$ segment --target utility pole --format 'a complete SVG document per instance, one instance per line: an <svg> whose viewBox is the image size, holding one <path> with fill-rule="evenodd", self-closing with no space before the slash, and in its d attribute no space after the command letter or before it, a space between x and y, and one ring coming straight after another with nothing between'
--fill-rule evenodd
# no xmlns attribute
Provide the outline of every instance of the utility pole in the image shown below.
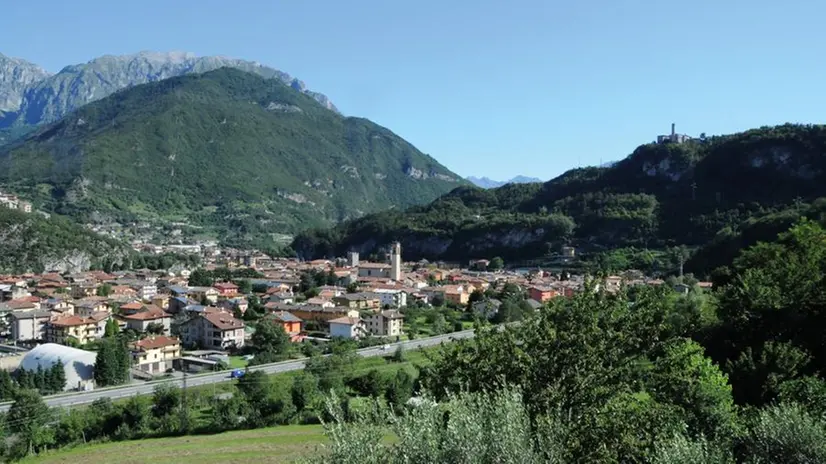
<svg viewBox="0 0 826 464"><path fill-rule="evenodd" d="M184 364L182 390L181 429L184 433L188 432L189 428L188 420L187 393L187 370Z"/></svg>

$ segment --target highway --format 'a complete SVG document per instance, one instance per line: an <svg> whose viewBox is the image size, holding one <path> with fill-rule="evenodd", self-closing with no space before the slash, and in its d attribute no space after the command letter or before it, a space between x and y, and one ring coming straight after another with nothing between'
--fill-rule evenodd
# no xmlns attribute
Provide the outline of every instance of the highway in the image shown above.
<svg viewBox="0 0 826 464"><path fill-rule="evenodd" d="M170 384L183 388L183 378L173 378L125 385L80 392L70 392L50 396L43 398L47 405L53 407L69 407L87 404L91 403L100 398L107 398L116 399L153 393L156 386L160 384ZM459 339L471 338L475 335L473 330L466 330L448 334L412 340L389 344L387 350L380 346L361 349L356 352L361 356L366 357L390 355L400 346L407 350L433 346ZM186 376L187 387L207 385L231 381L230 371L221 371ZM268 374L272 374L303 369L306 360L298 359L249 367L250 371L263 371ZM6 412L11 407L11 402L0 403L0 412Z"/></svg>

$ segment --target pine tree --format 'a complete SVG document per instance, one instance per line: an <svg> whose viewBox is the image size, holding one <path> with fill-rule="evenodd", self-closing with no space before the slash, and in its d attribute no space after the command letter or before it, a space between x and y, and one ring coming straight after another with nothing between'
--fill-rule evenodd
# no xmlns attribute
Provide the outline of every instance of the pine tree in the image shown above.
<svg viewBox="0 0 826 464"><path fill-rule="evenodd" d="M118 325L115 320L110 318L107 322L105 326L105 331L104 336L108 338L117 336L120 330Z"/></svg>
<svg viewBox="0 0 826 464"><path fill-rule="evenodd" d="M46 373L41 365L38 366L35 372L34 379L34 386L38 391L43 392L46 387Z"/></svg>
<svg viewBox="0 0 826 464"><path fill-rule="evenodd" d="M95 368L95 380L98 386L106 386L124 384L129 378L129 369L131 365L131 355L124 340L120 337L103 339L97 353Z"/></svg>
<svg viewBox="0 0 826 464"><path fill-rule="evenodd" d="M52 366L50 370L51 374L51 390L55 393L63 391L65 389L67 380L64 366L61 360L58 358L57 362Z"/></svg>
<svg viewBox="0 0 826 464"><path fill-rule="evenodd" d="M17 390L16 386L10 373L4 370L0 370L0 400L7 400L12 398L15 394Z"/></svg>

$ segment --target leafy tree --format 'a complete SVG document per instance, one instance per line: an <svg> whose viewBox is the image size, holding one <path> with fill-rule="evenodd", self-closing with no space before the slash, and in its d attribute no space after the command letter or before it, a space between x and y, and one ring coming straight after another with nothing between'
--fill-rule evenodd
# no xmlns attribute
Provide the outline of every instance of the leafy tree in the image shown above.
<svg viewBox="0 0 826 464"><path fill-rule="evenodd" d="M9 371L4 370L0 370L0 399L4 400L8 400L13 398L17 391L17 387Z"/></svg>
<svg viewBox="0 0 826 464"><path fill-rule="evenodd" d="M117 322L114 318L110 318L106 323L104 333L104 337L109 338L116 337L120 330L119 326Z"/></svg>
<svg viewBox="0 0 826 464"><path fill-rule="evenodd" d="M151 414L148 402L143 397L137 396L133 396L124 404L122 412L122 424L116 432L116 436L121 439L131 439L141 437L149 431L150 420Z"/></svg>
<svg viewBox="0 0 826 464"><path fill-rule="evenodd" d="M162 418L174 414L181 403L181 393L178 387L168 384L159 384L154 390L152 400L152 415L156 418Z"/></svg>
<svg viewBox="0 0 826 464"><path fill-rule="evenodd" d="M787 381L780 385L778 397L779 402L788 404L793 403L800 405L809 413L816 417L826 417L826 382L821 378L810 376L807 376Z"/></svg>
<svg viewBox="0 0 826 464"><path fill-rule="evenodd" d="M83 443L85 437L86 431L89 427L89 415L86 411L78 409L70 409L60 415L58 424L55 428L55 439L54 444L58 447L70 446L76 444Z"/></svg>
<svg viewBox="0 0 826 464"><path fill-rule="evenodd" d="M439 313L440 314L436 314L434 320L432 324L432 334L437 335L445 333L447 329L447 325L446 320L443 314Z"/></svg>
<svg viewBox="0 0 826 464"><path fill-rule="evenodd" d="M744 440L745 453L740 462L752 463L768 462L802 464L809 463L826 462L826 425L822 420L818 420L796 405L769 406L762 410L750 426L750 432Z"/></svg>
<svg viewBox="0 0 826 464"><path fill-rule="evenodd" d="M403 347L403 345L399 345L395 350L389 359L393 362L400 363L407 361L406 351Z"/></svg>
<svg viewBox="0 0 826 464"><path fill-rule="evenodd" d="M703 348L695 342L684 339L672 339L662 346L662 353L657 353L648 381L650 390L654 398L663 403L670 403L680 408L682 420L686 422L692 432L712 439L731 438L738 427L738 423L733 404L732 389L725 374L705 356Z"/></svg>
<svg viewBox="0 0 826 464"><path fill-rule="evenodd" d="M761 405L772 401L777 397L781 384L799 377L810 372L811 356L807 353L788 343L768 342L754 350L747 346L737 359L727 363L727 369L730 373L732 383L735 387L735 399L741 404Z"/></svg>
<svg viewBox="0 0 826 464"><path fill-rule="evenodd" d="M97 386L106 386L119 385L127 382L130 378L131 358L131 354L128 349L124 340L120 337L114 338L104 338L99 344L96 360L94 375Z"/></svg>
<svg viewBox="0 0 826 464"><path fill-rule="evenodd" d="M359 396L364 396L378 398L383 396L388 384L388 379L384 376L376 369L372 369L366 373L366 374L350 378L347 384L357 392Z"/></svg>
<svg viewBox="0 0 826 464"><path fill-rule="evenodd" d="M352 348L349 345L343 348L334 347L334 351L330 356L324 357L313 357L308 359L305 364L305 371L315 375L319 380L319 389L324 393L329 393L330 390L335 390L341 393L344 389L344 380L348 373L349 368L355 360L357 356Z"/></svg>
<svg viewBox="0 0 826 464"><path fill-rule="evenodd" d="M658 443L652 461L653 464L731 464L734 462L731 453L723 447L702 437L692 440L687 438L681 434L677 434L672 440L664 440Z"/></svg>
<svg viewBox="0 0 826 464"><path fill-rule="evenodd" d="M262 371L247 371L245 375L238 379L236 386L238 390L241 394L247 406L246 411L246 422L254 427L259 427L271 424L275 411L275 403L271 397L271 385L269 377Z"/></svg>
<svg viewBox="0 0 826 464"><path fill-rule="evenodd" d="M151 323L146 326L146 333L149 334L157 335L161 335L165 332L165 328L163 324L161 323Z"/></svg>
<svg viewBox="0 0 826 464"><path fill-rule="evenodd" d="M256 326L256 331L252 336L251 341L257 353L270 352L282 355L288 353L291 347L290 337L285 331L282 325L277 323L273 318L263 318Z"/></svg>
<svg viewBox="0 0 826 464"><path fill-rule="evenodd" d="M212 431L219 432L236 429L241 425L241 420L245 411L245 403L237 394L225 399L216 399L210 413L210 428Z"/></svg>
<svg viewBox="0 0 826 464"><path fill-rule="evenodd" d="M62 392L65 389L67 380L64 365L59 357L58 360L52 365L48 371L48 390L52 393Z"/></svg>
<svg viewBox="0 0 826 464"><path fill-rule="evenodd" d="M198 287L210 287L214 284L214 279L212 275L207 271L201 268L191 271L188 281L189 286Z"/></svg>
<svg viewBox="0 0 826 464"><path fill-rule="evenodd" d="M490 260L490 262L488 266L489 269L494 271L503 269L504 267L504 261L501 257L497 256Z"/></svg>
<svg viewBox="0 0 826 464"><path fill-rule="evenodd" d="M102 284L97 288L96 292L97 296L106 297L110 295L112 291L112 286L109 284Z"/></svg>
<svg viewBox="0 0 826 464"><path fill-rule="evenodd" d="M396 374L396 375L388 384L385 394L388 404L394 407L397 411L401 410L412 396L414 384L414 378L404 369L399 369Z"/></svg>
<svg viewBox="0 0 826 464"><path fill-rule="evenodd" d="M20 454L25 455L35 453L52 443L54 439L53 430L47 425L51 420L51 411L36 391L25 389L17 392L6 419L6 423L10 432L16 434L22 445Z"/></svg>
<svg viewBox="0 0 826 464"><path fill-rule="evenodd" d="M312 406L320 396L319 385L319 381L313 374L302 372L293 378L293 382L291 388L291 396L292 402L298 412L300 412L307 408Z"/></svg>
<svg viewBox="0 0 826 464"><path fill-rule="evenodd" d="M492 394L460 394L450 397L450 401L440 406L428 398L415 408L403 411L399 416L386 415L399 442L389 445L382 443L385 432L381 424L387 411L381 410L367 414L357 414L351 421L335 395L327 400L327 407L332 420L325 424L325 431L331 442L327 453L310 461L336 464L355 463L375 463L448 462L522 464L542 463L559 464L565 462L560 441L564 441L564 434L559 432L560 427L551 420L543 420L538 425L540 439L536 440L530 420L518 391L505 391Z"/></svg>
<svg viewBox="0 0 826 464"><path fill-rule="evenodd" d="M252 293L253 289L251 282L247 279L239 279L234 282L239 288L239 293L246 295Z"/></svg>
<svg viewBox="0 0 826 464"><path fill-rule="evenodd" d="M720 353L730 359L735 358L747 348L758 349L763 343L771 341L788 342L807 353L825 353L826 343L818 328L826 323L826 258L826 230L812 221L802 220L790 230L780 235L774 243L761 243L743 252L735 261L733 267L733 276L721 295L719 309L724 331L718 338L730 340L734 350ZM817 369L826 368L826 360L819 357L813 360Z"/></svg>

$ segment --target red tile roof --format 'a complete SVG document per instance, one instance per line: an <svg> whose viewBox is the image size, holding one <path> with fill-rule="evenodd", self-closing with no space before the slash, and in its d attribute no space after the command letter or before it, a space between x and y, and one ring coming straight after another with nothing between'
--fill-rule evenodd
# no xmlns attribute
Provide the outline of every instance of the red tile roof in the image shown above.
<svg viewBox="0 0 826 464"><path fill-rule="evenodd" d="M74 315L69 315L60 317L51 321L50 324L57 326L64 327L68 327L92 324L97 323L92 319L84 318Z"/></svg>
<svg viewBox="0 0 826 464"><path fill-rule="evenodd" d="M162 336L151 336L135 342L133 345L135 349L143 351L146 350L155 349L167 346L172 346L180 344L178 337Z"/></svg>
<svg viewBox="0 0 826 464"><path fill-rule="evenodd" d="M228 313L222 312L215 313L206 313L202 316L215 326L220 330L230 330L244 328L245 326L244 322L237 319Z"/></svg>

